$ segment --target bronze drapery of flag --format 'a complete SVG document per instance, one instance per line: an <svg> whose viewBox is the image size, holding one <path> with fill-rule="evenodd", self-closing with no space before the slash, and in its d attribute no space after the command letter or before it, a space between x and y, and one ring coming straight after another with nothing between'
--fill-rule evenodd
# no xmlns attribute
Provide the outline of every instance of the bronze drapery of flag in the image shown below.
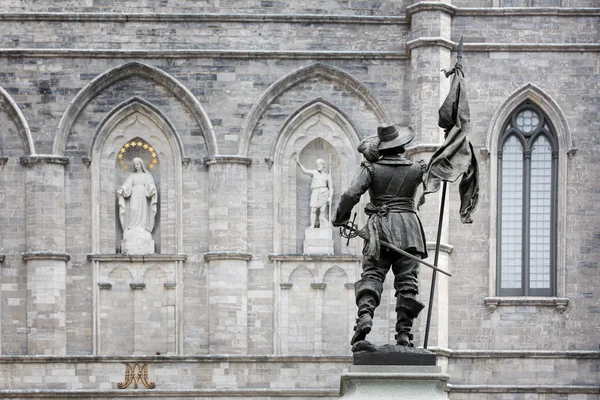
<svg viewBox="0 0 600 400"><path fill-rule="evenodd" d="M461 201L460 210L461 222L466 223L472 223L471 215L477 207L479 196L479 184L477 160L472 145L467 137L470 130L470 113L461 61L462 57L462 36L457 53L457 61L455 67L444 71L446 78L454 74L448 95L439 110L438 125L445 130L445 141L433 155L429 163L424 177L425 189L418 205L424 204L426 194L437 192L440 188L442 181L454 182L462 176L459 186L459 192Z"/></svg>

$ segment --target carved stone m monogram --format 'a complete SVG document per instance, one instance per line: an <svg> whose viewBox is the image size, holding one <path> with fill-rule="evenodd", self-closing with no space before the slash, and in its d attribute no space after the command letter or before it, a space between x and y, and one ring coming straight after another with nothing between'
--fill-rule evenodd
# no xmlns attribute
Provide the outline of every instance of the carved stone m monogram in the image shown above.
<svg viewBox="0 0 600 400"><path fill-rule="evenodd" d="M137 389L140 381L146 388L150 389L154 389L156 386L155 382L148 382L148 362L141 365L137 363L132 364L125 364L126 368L124 381L117 384L118 389L125 389L129 387L133 381L134 385L134 388Z"/></svg>

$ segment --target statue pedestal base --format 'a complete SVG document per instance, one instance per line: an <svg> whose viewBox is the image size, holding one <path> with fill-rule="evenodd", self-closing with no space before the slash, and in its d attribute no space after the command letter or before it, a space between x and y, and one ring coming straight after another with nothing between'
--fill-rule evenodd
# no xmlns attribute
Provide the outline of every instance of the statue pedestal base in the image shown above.
<svg viewBox="0 0 600 400"><path fill-rule="evenodd" d="M152 238L152 234L143 228L130 228L125 231L123 235L123 239L121 243L121 253L128 255L155 254L155 244Z"/></svg>
<svg viewBox="0 0 600 400"><path fill-rule="evenodd" d="M377 399L386 400L449 400L444 389L449 378L448 374L443 374L440 367L435 366L355 365L349 368L349 372L341 376L340 400L373 400Z"/></svg>
<svg viewBox="0 0 600 400"><path fill-rule="evenodd" d="M443 374L440 367L436 366L436 355L428 350L395 345L376 346L366 341L359 341L353 346L354 358L354 365L349 368L349 372L341 376L341 400L369 400L373 399L392 400L447 400L448 397L444 389L449 378L448 374Z"/></svg>
<svg viewBox="0 0 600 400"><path fill-rule="evenodd" d="M303 249L304 254L333 254L334 252L333 230L330 228L307 228L305 231L305 237Z"/></svg>

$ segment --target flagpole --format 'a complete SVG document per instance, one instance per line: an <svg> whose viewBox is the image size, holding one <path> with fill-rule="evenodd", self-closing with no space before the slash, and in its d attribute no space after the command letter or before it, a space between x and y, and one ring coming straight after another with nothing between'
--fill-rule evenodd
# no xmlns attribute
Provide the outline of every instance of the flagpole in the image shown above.
<svg viewBox="0 0 600 400"><path fill-rule="evenodd" d="M444 180L442 184L442 193L439 216L438 229L437 235L435 252L434 261L433 265L437 268L438 266L441 241L442 226L444 214L446 196L447 186L447 181ZM429 301L428 310L424 340L424 349L427 349L433 305L437 273L437 271L433 270Z"/></svg>

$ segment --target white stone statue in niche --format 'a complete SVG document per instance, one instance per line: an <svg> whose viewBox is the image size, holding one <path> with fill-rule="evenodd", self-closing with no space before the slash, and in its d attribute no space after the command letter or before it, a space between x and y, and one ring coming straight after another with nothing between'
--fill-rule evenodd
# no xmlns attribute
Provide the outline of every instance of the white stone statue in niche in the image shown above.
<svg viewBox="0 0 600 400"><path fill-rule="evenodd" d="M312 176L310 203L311 214L310 218L311 222L310 228L329 228L329 218L326 217L327 206L331 207L333 195L333 186L331 176L330 174L325 172L325 161L321 159L316 159L316 170L308 170L301 164L297 155L296 155L294 159L304 174ZM317 226L317 211L319 215L318 219L319 223Z"/></svg>
<svg viewBox="0 0 600 400"><path fill-rule="evenodd" d="M153 254L155 250L154 242L152 238L152 232L154 228L157 210L158 195L154 179L150 173L146 168L142 159L136 156L133 160L133 172L126 180L121 187L117 190L120 222L123 229L123 239L121 243L121 252L124 254Z"/></svg>

